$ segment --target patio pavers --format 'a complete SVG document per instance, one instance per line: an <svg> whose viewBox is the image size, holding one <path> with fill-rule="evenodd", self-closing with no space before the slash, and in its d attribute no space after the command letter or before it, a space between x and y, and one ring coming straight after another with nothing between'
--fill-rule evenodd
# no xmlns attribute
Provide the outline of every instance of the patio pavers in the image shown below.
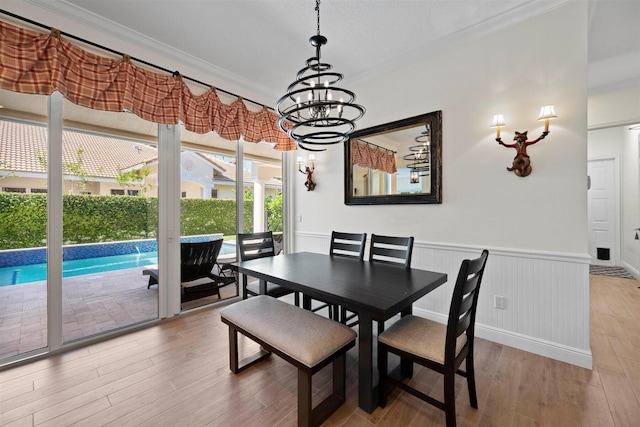
<svg viewBox="0 0 640 427"><path fill-rule="evenodd" d="M140 322L157 318L158 314L158 295L157 286L147 289L147 277L142 275L143 266L135 268L63 278L63 341L67 342L116 329ZM46 281L0 287L0 359L45 347L47 336L47 300ZM217 295L183 304L183 310L218 301ZM236 296L236 287L231 285L220 289L224 299Z"/></svg>

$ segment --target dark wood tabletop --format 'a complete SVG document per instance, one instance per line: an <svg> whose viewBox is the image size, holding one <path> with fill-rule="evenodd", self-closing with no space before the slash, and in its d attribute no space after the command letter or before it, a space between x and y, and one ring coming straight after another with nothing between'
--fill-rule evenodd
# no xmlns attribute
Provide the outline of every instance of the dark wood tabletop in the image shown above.
<svg viewBox="0 0 640 427"><path fill-rule="evenodd" d="M358 260L315 253L301 252L246 261L233 264L232 268L243 274L280 285L299 292L314 299L341 306L359 315L359 406L370 413L377 407L377 392L373 383L373 321L384 321L399 313L406 315L412 313L412 303L424 296L447 281L447 274L381 263L362 262Z"/></svg>

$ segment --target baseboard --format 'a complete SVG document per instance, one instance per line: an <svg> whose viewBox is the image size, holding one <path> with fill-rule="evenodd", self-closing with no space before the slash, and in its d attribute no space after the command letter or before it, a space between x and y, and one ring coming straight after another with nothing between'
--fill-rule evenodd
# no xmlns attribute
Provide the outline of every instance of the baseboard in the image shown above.
<svg viewBox="0 0 640 427"><path fill-rule="evenodd" d="M636 279L640 278L640 272L635 268L626 262L624 261L622 261L622 267L636 278Z"/></svg>
<svg viewBox="0 0 640 427"><path fill-rule="evenodd" d="M480 338L550 358L591 370L593 365L593 357L591 351L587 351L547 341L481 324L476 322L475 329L475 335ZM442 314L414 307L413 312L417 315L441 323L445 324L447 320L446 316Z"/></svg>

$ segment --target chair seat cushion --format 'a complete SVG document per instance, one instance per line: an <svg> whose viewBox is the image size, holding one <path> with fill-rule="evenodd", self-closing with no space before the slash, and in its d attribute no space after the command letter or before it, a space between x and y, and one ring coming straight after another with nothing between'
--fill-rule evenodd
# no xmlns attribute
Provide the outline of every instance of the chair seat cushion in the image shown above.
<svg viewBox="0 0 640 427"><path fill-rule="evenodd" d="M266 287L266 294L277 298L278 297L286 295L293 292L289 289L273 283L267 282ZM253 281L247 284L247 290L248 292L256 295L260 294L259 289L259 281Z"/></svg>
<svg viewBox="0 0 640 427"><path fill-rule="evenodd" d="M389 346L439 363L444 364L444 357L446 337L446 325L439 323L418 316L410 315L402 318L387 329L378 338L379 341ZM465 333L457 338L456 347L456 355L460 352L467 341Z"/></svg>
<svg viewBox="0 0 640 427"><path fill-rule="evenodd" d="M313 367L355 339L357 335L351 328L336 322L271 297L262 295L236 303L225 308L221 312L221 316L243 329L268 343L283 353L288 355L309 367Z"/></svg>

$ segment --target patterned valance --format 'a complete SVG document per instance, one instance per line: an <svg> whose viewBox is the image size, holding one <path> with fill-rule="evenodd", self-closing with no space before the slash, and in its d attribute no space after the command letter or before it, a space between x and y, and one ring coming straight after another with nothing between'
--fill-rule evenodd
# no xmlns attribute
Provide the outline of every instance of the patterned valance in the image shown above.
<svg viewBox="0 0 640 427"><path fill-rule="evenodd" d="M381 170L381 171L389 173L395 173L397 169L396 165L395 152L360 140L351 140L351 157L352 165L357 165L366 168Z"/></svg>
<svg viewBox="0 0 640 427"><path fill-rule="evenodd" d="M258 113L249 111L241 98L228 105L222 103L213 88L198 96L192 93L179 75L171 76L155 73L132 64L128 56L116 59L101 57L83 50L61 37L59 31L52 29L50 35L16 27L0 20L0 88L11 91L32 94L50 95L53 91L59 91L72 103L93 109L118 112L129 111L148 121L165 124L176 124L182 122L187 130L201 134L214 130L223 138L236 141L242 135L245 141L256 143L262 141L274 143L277 150L296 150L295 142L277 127L278 116L265 108Z"/></svg>

